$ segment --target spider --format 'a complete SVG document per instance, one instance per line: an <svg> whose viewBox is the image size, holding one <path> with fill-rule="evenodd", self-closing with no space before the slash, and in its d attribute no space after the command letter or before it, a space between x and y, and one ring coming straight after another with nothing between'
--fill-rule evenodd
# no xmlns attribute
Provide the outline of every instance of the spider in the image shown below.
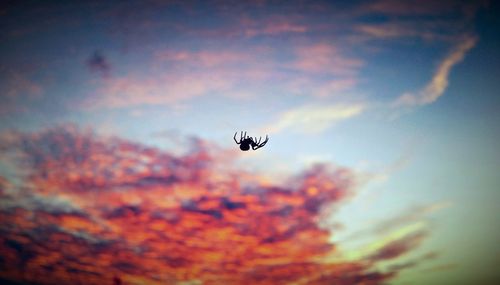
<svg viewBox="0 0 500 285"><path fill-rule="evenodd" d="M235 142L240 145L239 148L243 151L247 151L250 149L250 145L251 146L253 150L258 150L257 149L262 147L267 143L269 139L267 135L266 134L266 139L261 143L262 138L260 136L258 142L256 136L255 138L249 137L246 136L246 132L245 130L244 134L242 130L240 137L240 141L239 142L236 140L237 132L235 133L234 138L233 136Z"/></svg>

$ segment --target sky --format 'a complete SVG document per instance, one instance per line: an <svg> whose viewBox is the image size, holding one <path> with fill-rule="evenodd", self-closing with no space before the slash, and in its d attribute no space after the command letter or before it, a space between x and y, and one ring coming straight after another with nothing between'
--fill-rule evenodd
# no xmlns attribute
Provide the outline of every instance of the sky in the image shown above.
<svg viewBox="0 0 500 285"><path fill-rule="evenodd" d="M500 30L499 5L494 1L162 1L7 1L0 6L0 282L7 284L193 284L499 284L500 234L499 192L500 86ZM256 150L241 151L232 137L243 130L253 137L270 137L266 145Z"/></svg>

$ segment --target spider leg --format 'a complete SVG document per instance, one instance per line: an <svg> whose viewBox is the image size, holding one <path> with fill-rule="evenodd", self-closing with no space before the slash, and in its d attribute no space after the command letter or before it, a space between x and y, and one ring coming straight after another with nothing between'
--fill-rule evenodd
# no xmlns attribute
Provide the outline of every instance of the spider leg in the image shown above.
<svg viewBox="0 0 500 285"><path fill-rule="evenodd" d="M256 137L254 139L254 144L252 145L252 149L255 150L259 148L259 143L260 145L261 136L258 141Z"/></svg>
<svg viewBox="0 0 500 285"><path fill-rule="evenodd" d="M263 147L268 141L269 140L268 135L266 135L266 139L260 144L259 143L259 147Z"/></svg>
<svg viewBox="0 0 500 285"><path fill-rule="evenodd" d="M237 133L236 131L235 134L233 138L236 143L236 144L240 144L241 143L241 139L239 143L236 139Z"/></svg>
<svg viewBox="0 0 500 285"><path fill-rule="evenodd" d="M252 149L255 150L262 147L267 143L269 139L267 135L266 136L266 140L265 138L264 142L260 143L261 139L261 136L258 143L254 146L252 146Z"/></svg>
<svg viewBox="0 0 500 285"><path fill-rule="evenodd" d="M257 147L260 143L260 136L258 140L256 136L255 138L255 142L254 140L256 146L257 144Z"/></svg>

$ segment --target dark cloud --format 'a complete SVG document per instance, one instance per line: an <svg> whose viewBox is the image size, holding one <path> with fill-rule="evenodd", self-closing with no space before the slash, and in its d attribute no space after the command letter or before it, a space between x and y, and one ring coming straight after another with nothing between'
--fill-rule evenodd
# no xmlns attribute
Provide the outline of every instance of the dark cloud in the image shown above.
<svg viewBox="0 0 500 285"><path fill-rule="evenodd" d="M356 177L350 170L324 165L317 165L292 177L284 184L258 184L258 175L238 170L246 176L253 175L252 183L245 183L234 170L216 170L217 156L209 151L202 140L193 140L192 152L181 156L119 138L98 136L90 131L83 131L73 126L64 126L37 133L12 133L2 139L2 153L11 152L21 153L16 162L28 170L23 178L27 192L12 186L20 201L2 195L2 204L10 203L10 207L0 207L0 249L2 259L0 277L11 280L44 284L74 284L80 282L87 284L128 284L137 280L149 284L174 284L198 280L206 284L285 284L296 282L307 284L382 284L393 278L402 267L384 273L375 269L377 262L398 257L415 248L426 235L419 233L391 242L366 259L331 263L324 258L335 252L337 245L331 242L331 233L318 225L322 209L340 204L351 196ZM2 185L9 185L7 179L2 179Z"/></svg>
<svg viewBox="0 0 500 285"><path fill-rule="evenodd" d="M420 221L426 221L426 215L428 215L443 208L450 206L451 203L443 202L441 203L437 203L425 205L414 206L409 208L398 214L375 223L370 227L354 232L347 237L346 240L353 240L360 239L368 235L373 234L381 236L391 232L407 225Z"/></svg>
<svg viewBox="0 0 500 285"><path fill-rule="evenodd" d="M4 178L6 177L0 176L0 196L3 196L4 194L4 193L9 186L8 180L6 179Z"/></svg>
<svg viewBox="0 0 500 285"><path fill-rule="evenodd" d="M417 232L411 233L401 238L392 241L388 243L383 246L370 256L370 259L374 261L388 260L397 258L409 252L419 245L422 241L428 234L428 232L423 230Z"/></svg>
<svg viewBox="0 0 500 285"><path fill-rule="evenodd" d="M410 15L414 16L437 15L453 12L463 13L465 8L471 8L469 4L474 4L479 6L478 3L484 4L485 1L460 1L448 0L436 2L437 1L419 1L411 0L407 1L387 0L380 0L378 1L372 1L362 7L366 10L375 13L380 13L388 15L405 16Z"/></svg>
<svg viewBox="0 0 500 285"><path fill-rule="evenodd" d="M438 272L447 271L452 270L458 267L458 264L453 263L449 263L447 264L442 264L438 265L425 269L424 268L421 272L427 273Z"/></svg>
<svg viewBox="0 0 500 285"><path fill-rule="evenodd" d="M87 67L93 72L95 72L105 77L109 76L110 71L111 69L111 65L108 60L100 51L96 50L87 60L86 63Z"/></svg>
<svg viewBox="0 0 500 285"><path fill-rule="evenodd" d="M435 252L430 252L426 254L417 258L411 259L405 262L392 265L389 267L389 271L400 272L398 271L415 267L419 265L423 262L436 259L439 255Z"/></svg>

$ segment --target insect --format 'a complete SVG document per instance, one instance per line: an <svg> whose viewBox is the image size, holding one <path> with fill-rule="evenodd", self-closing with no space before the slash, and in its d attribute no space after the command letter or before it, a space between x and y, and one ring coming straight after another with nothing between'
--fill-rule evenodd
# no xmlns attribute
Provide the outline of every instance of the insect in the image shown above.
<svg viewBox="0 0 500 285"><path fill-rule="evenodd" d="M266 139L261 143L262 138L260 136L258 142L256 137L254 138L251 137L246 135L246 131L244 132L242 131L240 136L240 140L239 142L236 140L237 132L235 133L234 138L233 136L235 142L240 145L239 148L243 151L247 151L251 148L250 147L254 150L258 150L257 149L262 147L267 143L269 139L267 135L266 134Z"/></svg>

